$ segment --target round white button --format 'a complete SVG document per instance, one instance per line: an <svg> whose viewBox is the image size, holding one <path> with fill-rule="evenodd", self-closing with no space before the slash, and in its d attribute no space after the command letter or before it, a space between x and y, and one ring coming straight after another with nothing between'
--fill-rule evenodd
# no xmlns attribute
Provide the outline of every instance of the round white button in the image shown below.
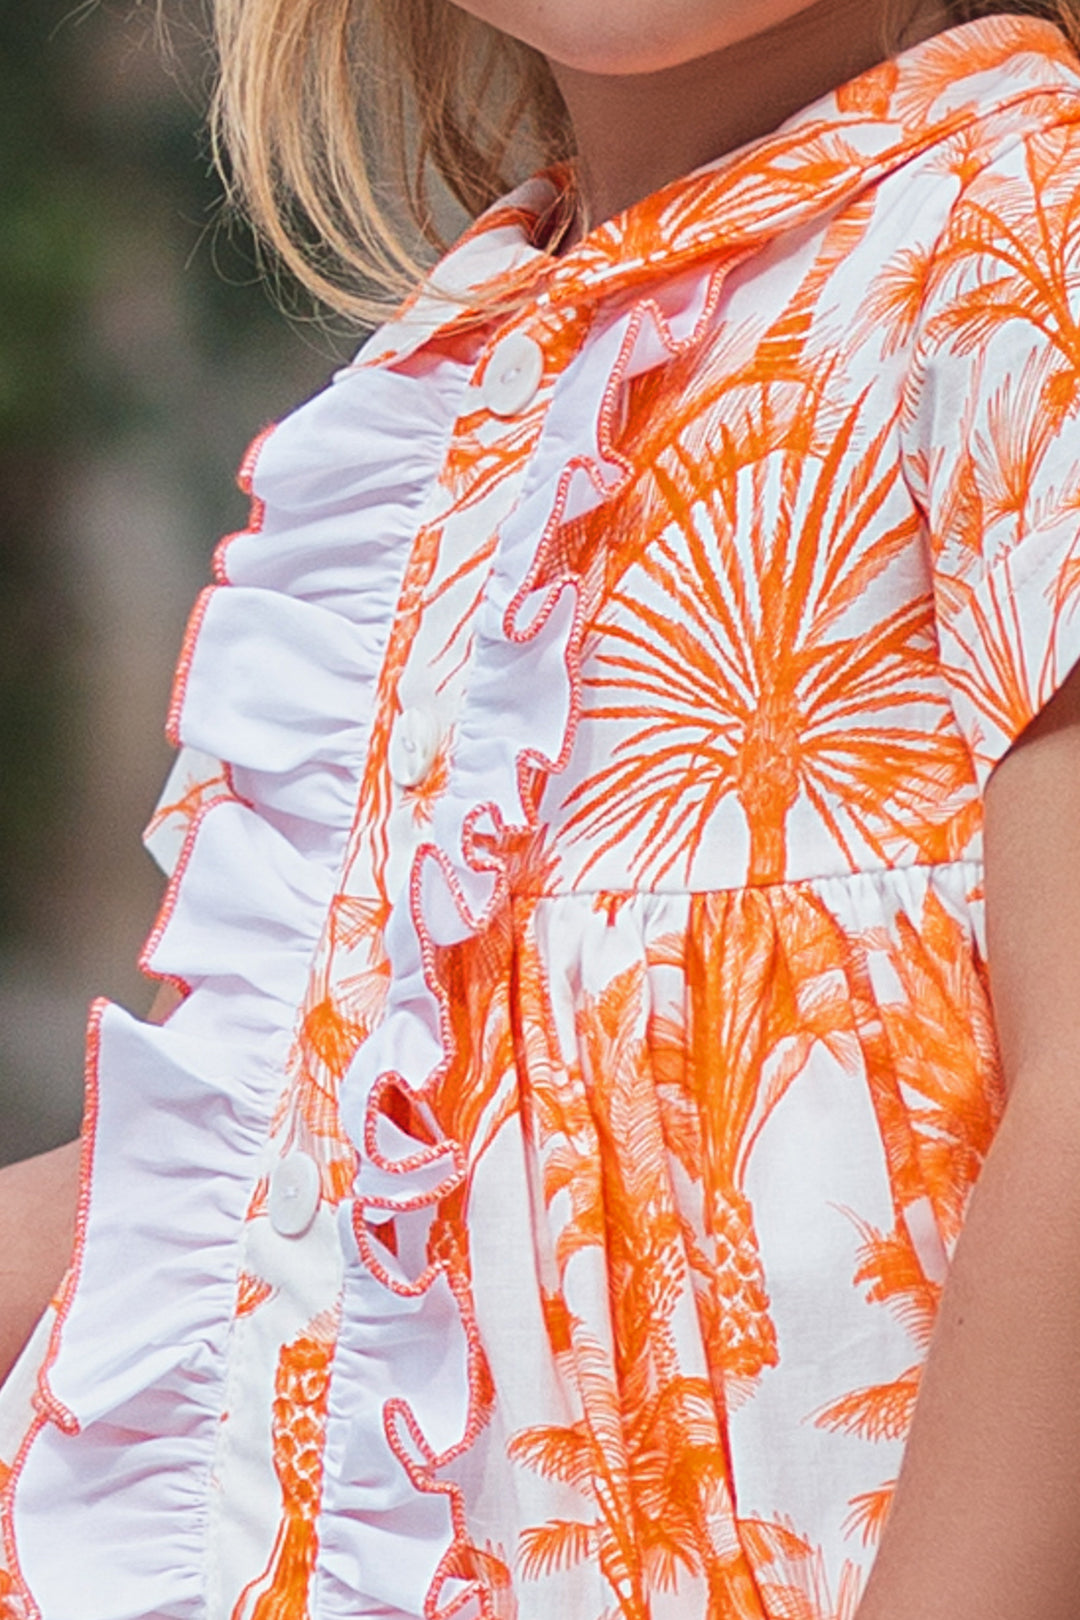
<svg viewBox="0 0 1080 1620"><path fill-rule="evenodd" d="M496 346L487 365L481 387L485 405L493 414L503 417L511 417L523 411L531 402L539 389L544 369L544 354L539 344L525 333L511 333Z"/></svg>
<svg viewBox="0 0 1080 1620"><path fill-rule="evenodd" d="M298 1151L288 1155L276 1165L270 1177L268 1204L270 1220L274 1230L282 1236L297 1237L306 1232L314 1219L320 1200L320 1172L315 1162L308 1154Z"/></svg>
<svg viewBox="0 0 1080 1620"><path fill-rule="evenodd" d="M430 711L416 707L404 709L393 730L389 751L389 764L392 777L401 788L417 787L426 777L434 764L439 744L439 731L436 719Z"/></svg>

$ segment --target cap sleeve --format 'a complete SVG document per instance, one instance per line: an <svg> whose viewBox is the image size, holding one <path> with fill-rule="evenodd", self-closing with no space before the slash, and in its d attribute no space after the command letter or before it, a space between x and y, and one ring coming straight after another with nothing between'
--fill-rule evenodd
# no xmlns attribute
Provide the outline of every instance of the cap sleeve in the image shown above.
<svg viewBox="0 0 1080 1620"><path fill-rule="evenodd" d="M930 270L904 421L905 469L928 528L941 659L956 714L983 786L994 766L1080 660L1080 126L1068 125L1031 134L979 174L960 196Z"/></svg>

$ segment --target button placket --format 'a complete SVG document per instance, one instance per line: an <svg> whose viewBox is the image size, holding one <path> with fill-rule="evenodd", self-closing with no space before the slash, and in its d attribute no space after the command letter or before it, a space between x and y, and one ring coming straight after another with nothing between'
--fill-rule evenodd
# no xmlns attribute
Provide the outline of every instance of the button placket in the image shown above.
<svg viewBox="0 0 1080 1620"><path fill-rule="evenodd" d="M487 363L481 385L482 398L486 407L493 414L504 418L518 415L532 403L541 385L545 362L543 350L537 341L524 332L513 332L496 345Z"/></svg>
<svg viewBox="0 0 1080 1620"><path fill-rule="evenodd" d="M392 778L399 787L405 789L417 787L426 779L436 759L440 740L440 730L437 718L431 709L411 704L403 710L391 734L389 753L389 765Z"/></svg>
<svg viewBox="0 0 1080 1620"><path fill-rule="evenodd" d="M313 1158L304 1152L296 1151L287 1155L274 1167L269 1180L268 1209L271 1225L279 1235L292 1238L302 1236L312 1225L321 1200L321 1180L318 1167Z"/></svg>

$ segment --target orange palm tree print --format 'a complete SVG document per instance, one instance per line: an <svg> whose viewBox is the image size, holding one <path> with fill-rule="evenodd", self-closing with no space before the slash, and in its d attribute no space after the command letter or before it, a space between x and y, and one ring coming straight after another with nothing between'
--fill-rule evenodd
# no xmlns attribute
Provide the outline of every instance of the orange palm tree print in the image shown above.
<svg viewBox="0 0 1080 1620"><path fill-rule="evenodd" d="M316 1525L322 1496L323 1446L329 1395L330 1371L337 1328L335 1311L317 1317L299 1337L284 1346L279 1357L272 1417L273 1464L281 1487L283 1512L278 1534L265 1572L245 1588L233 1609L232 1620L304 1620L308 1613L308 1593L318 1548Z"/></svg>
<svg viewBox="0 0 1080 1620"><path fill-rule="evenodd" d="M727 1497L721 1441L709 1382L682 1378L669 1320L687 1279L680 1224L668 1183L663 1139L654 1105L647 1100L650 1082L641 1018L643 969L640 965L615 978L598 1000L585 999L578 1020L585 1066L557 1081L542 1036L530 1044L542 1063L529 1074L528 1095L535 1128L544 1136L559 1135L544 1166L544 1198L569 1190L573 1213L560 1232L556 1254L563 1277L576 1254L591 1247L607 1250L615 1343L609 1351L563 1308L549 1307L549 1317L563 1322L560 1350L582 1401L582 1418L570 1426L543 1426L522 1432L511 1441L510 1457L580 1492L595 1507L592 1521L554 1520L524 1531L521 1543L522 1570L531 1578L595 1557L626 1620L646 1620L650 1584L671 1585L679 1564L699 1571L707 1564L715 1582L727 1586L732 1574L721 1569L704 1527ZM633 1152L620 1154L614 1144L633 1131ZM684 1468L669 1467L674 1455L683 1458ZM656 1512L667 1485L666 1512Z"/></svg>
<svg viewBox="0 0 1080 1620"><path fill-rule="evenodd" d="M857 1047L844 984L835 971L838 951L836 923L812 895L789 900L778 915L765 895L751 891L693 896L687 933L657 942L648 952L651 964L678 967L688 985L684 1010L653 1014L649 1027L650 1057L663 1110L666 1139L689 1177L703 1188L705 1253L697 1252L694 1270L712 1363L729 1403L750 1390L763 1369L776 1363L777 1349L750 1204L743 1190L746 1162L763 1128L819 1041L841 1062L849 1065Z"/></svg>
<svg viewBox="0 0 1080 1620"><path fill-rule="evenodd" d="M1015 176L994 175L993 188L973 186L957 208L937 251L934 285L948 289L928 322L925 339L928 346L947 346L961 356L983 350L1008 322L1018 322L1037 337L1050 368L1042 402L1058 427L1080 402L1080 320L1076 300L1076 267L1080 253L1080 203L1075 180L1080 142L1080 130L1074 125L1036 132L1024 144L1024 174ZM973 262L981 266L977 278L970 275Z"/></svg>
<svg viewBox="0 0 1080 1620"><path fill-rule="evenodd" d="M885 1304L904 1325L921 1357L925 1355L940 1302L941 1286L927 1277L906 1229L900 1224L890 1233L883 1233L856 1219L863 1241L854 1283L867 1286L867 1302ZM813 1414L818 1427L871 1440L905 1440L912 1420L921 1379L921 1358L891 1379L851 1391ZM860 1493L851 1499L848 1529L860 1532L865 1543L875 1541L882 1531L896 1483L892 1479L876 1490Z"/></svg>
<svg viewBox="0 0 1080 1620"><path fill-rule="evenodd" d="M356 1152L339 1118L338 1103L341 1083L354 1054L375 1023L385 997L389 970L383 947L386 906L379 901L339 894L334 900L312 972L288 1066L289 1079L277 1107L273 1130L284 1134L288 1147L299 1147L313 1155L322 1170L323 1196L336 1203L348 1195L356 1172Z"/></svg>
<svg viewBox="0 0 1080 1620"><path fill-rule="evenodd" d="M681 1568L707 1580L709 1620L760 1616L752 1581L734 1535L717 1536L717 1520L732 1521L725 1462L708 1381L683 1377L673 1379L644 1404L630 1424L612 1383L608 1352L575 1327L570 1355L586 1414L574 1425L539 1427L521 1432L510 1443L510 1457L579 1492L594 1508L592 1519L555 1519L523 1531L520 1547L521 1572L532 1580L590 1559L597 1562L623 1620L650 1620L650 1593L674 1591Z"/></svg>
<svg viewBox="0 0 1080 1620"><path fill-rule="evenodd" d="M931 889L926 896L919 925L901 913L887 951L903 996L880 1007L897 1079L908 1099L907 1113L921 1175L945 1244L951 1246L959 1235L966 1203L997 1129L1004 1107L1004 1091L990 999L983 969L966 930Z"/></svg>
<svg viewBox="0 0 1080 1620"><path fill-rule="evenodd" d="M585 717L624 726L609 763L575 787L567 798L569 835L592 846L584 870L619 842L631 845L633 876L690 872L710 821L725 798L734 796L743 811L749 836L748 882L777 883L786 873L786 824L797 799L804 794L847 861L857 867L856 839L887 864L889 842L916 836L933 855L952 852L947 810L971 774L962 740L946 729L928 734L924 706L945 706L928 684L936 663L930 597L902 602L868 627L846 629L845 614L911 544L920 521L908 502L889 505L901 479L895 448L896 421L885 422L859 451L863 400L836 414L823 379L798 389L761 384L749 405L719 416L692 449L679 440L647 470L651 492L635 577L621 585L596 624L596 671L584 707Z"/></svg>
<svg viewBox="0 0 1080 1620"><path fill-rule="evenodd" d="M779 1061L762 1100L766 1057L791 1030L793 982L782 973L765 905L756 907L757 937L717 913L716 897L701 897L692 944L713 952L702 979L734 991L739 1013L726 1023L714 998L693 1009L691 1038L673 1022L647 1018L642 964L614 977L599 997L584 997L577 1017L581 1065L556 1080L550 1045L539 1032L526 1042L529 1111L543 1143L543 1191L547 1202L568 1194L570 1212L560 1228L555 1251L564 1288L575 1254L602 1250L608 1270L613 1347L609 1353L557 1299L549 1303L554 1348L579 1392L584 1411L577 1424L524 1430L511 1443L511 1455L543 1475L581 1491L596 1509L592 1520L556 1519L530 1529L522 1537L523 1571L534 1578L590 1557L598 1560L626 1617L648 1615L648 1592L674 1590L680 1570L706 1583L710 1616L761 1614L737 1536L722 1435L724 1408L730 1390L776 1358L748 1205L736 1186L742 1138L778 1101L809 1050L814 1015L825 1039L837 1019L809 973L807 1037ZM713 1377L685 1373L672 1321L702 1273L711 1280L720 1270L722 1282L691 1308L706 1324L712 1311ZM673 1192L669 1155L673 1151L702 1188L712 1252L706 1257ZM694 1130L671 1131L673 1109L663 1099L675 1073L699 1113ZM687 967L685 945L661 942L651 961ZM724 1141L709 1141L709 1120L721 1121ZM726 1084L730 1109L708 1090ZM728 968L741 973L742 995L732 983Z"/></svg>
<svg viewBox="0 0 1080 1620"><path fill-rule="evenodd" d="M774 1620L855 1620L862 1589L862 1574L852 1562L844 1561L835 1588L830 1580L821 1550L788 1523L778 1520L744 1519L740 1521L740 1534L755 1572L765 1614Z"/></svg>

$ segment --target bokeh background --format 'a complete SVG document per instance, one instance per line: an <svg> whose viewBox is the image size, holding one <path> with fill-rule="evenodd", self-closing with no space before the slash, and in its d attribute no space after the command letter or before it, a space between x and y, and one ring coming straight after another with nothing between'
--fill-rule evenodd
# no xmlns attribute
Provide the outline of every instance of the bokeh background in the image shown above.
<svg viewBox="0 0 1080 1620"><path fill-rule="evenodd" d="M320 384L360 337L315 322L288 288L269 293L243 231L225 227L203 127L210 65L190 0L166 3L167 49L159 33L154 0L9 0L0 9L0 1164L58 1144L79 1130L83 1035L89 999L103 993L142 1014L153 995L134 963L160 898L161 880L138 842L171 758L161 735L172 669L192 598L207 579L212 545L245 518L233 473L251 436Z"/></svg>

